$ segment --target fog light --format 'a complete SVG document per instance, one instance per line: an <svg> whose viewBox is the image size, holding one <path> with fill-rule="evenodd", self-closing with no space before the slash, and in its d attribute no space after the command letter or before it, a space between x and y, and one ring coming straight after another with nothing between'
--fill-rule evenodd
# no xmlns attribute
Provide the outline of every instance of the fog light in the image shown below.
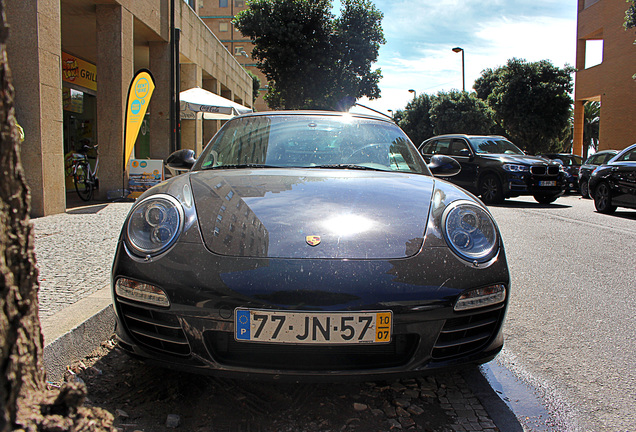
<svg viewBox="0 0 636 432"><path fill-rule="evenodd" d="M454 308L455 311L458 311L472 309L493 305L504 301L506 297L506 291L504 285L499 284L466 292L460 296Z"/></svg>
<svg viewBox="0 0 636 432"><path fill-rule="evenodd" d="M128 299L153 305L167 307L171 305L165 292L161 289L155 286L148 284L124 278L121 278L116 281L115 287L115 291L118 296Z"/></svg>

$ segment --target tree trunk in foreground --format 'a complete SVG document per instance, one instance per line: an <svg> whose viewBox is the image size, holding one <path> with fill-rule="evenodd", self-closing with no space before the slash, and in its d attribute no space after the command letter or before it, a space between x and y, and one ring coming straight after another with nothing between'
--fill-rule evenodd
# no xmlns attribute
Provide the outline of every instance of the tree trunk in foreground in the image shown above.
<svg viewBox="0 0 636 432"><path fill-rule="evenodd" d="M58 391L47 391L45 387L45 373L43 367L43 341L38 314L38 274L33 244L34 240L33 228L29 220L30 194L20 161L19 137L14 118L14 92L7 60L6 47L8 28L6 21L4 0L0 0L0 78L2 87L0 93L0 432L20 430L27 431L111 431L113 418L109 413L98 408L89 409L82 406L86 395L85 386L77 384L66 384Z"/></svg>

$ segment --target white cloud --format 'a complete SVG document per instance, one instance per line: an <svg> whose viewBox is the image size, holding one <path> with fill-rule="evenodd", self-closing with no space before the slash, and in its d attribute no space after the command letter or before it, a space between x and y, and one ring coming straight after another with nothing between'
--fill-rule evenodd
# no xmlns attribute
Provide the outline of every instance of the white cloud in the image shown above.
<svg viewBox="0 0 636 432"><path fill-rule="evenodd" d="M403 109L413 96L408 89L431 94L436 92L462 88L461 63L461 54L452 52L452 47L461 46L465 51L465 70L466 90L471 91L474 82L484 69L502 66L512 57L521 58L531 61L549 60L557 67L575 63L576 37L576 4L566 5L558 0L513 1L493 0L377 0L376 4L385 14L383 25L387 44L381 48L379 59L375 66L382 69L383 78L380 83L382 98L376 101L361 100L362 103L381 111Z"/></svg>

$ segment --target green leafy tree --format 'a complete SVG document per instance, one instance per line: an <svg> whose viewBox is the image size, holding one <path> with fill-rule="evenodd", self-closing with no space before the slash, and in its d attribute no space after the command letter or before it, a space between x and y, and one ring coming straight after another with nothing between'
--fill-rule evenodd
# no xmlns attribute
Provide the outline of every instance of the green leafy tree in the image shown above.
<svg viewBox="0 0 636 432"><path fill-rule="evenodd" d="M494 126L487 105L474 94L457 90L453 90L449 92L440 92L431 98L430 118L433 125L435 135L450 133L481 134L489 134Z"/></svg>
<svg viewBox="0 0 636 432"><path fill-rule="evenodd" d="M346 110L360 97L378 98L380 94L378 83L381 77L380 69L372 70L371 65L376 61L380 45L385 42L381 26L382 14L369 0L343 0L340 16L336 18L331 12L331 0L251 0L247 9L238 14L232 21L236 28L255 45L251 56L258 61L258 66L268 80L268 92L265 99L271 108L299 109L304 108L339 109Z"/></svg>
<svg viewBox="0 0 636 432"><path fill-rule="evenodd" d="M573 145L573 129L574 119L573 106L571 106L567 124L564 127L559 136L555 139L550 147L549 152L554 153L571 153Z"/></svg>
<svg viewBox="0 0 636 432"><path fill-rule="evenodd" d="M259 77L250 71L246 71L252 79L252 87L253 91L252 96L252 107L255 103L255 102L259 95L260 91L261 81Z"/></svg>
<svg viewBox="0 0 636 432"><path fill-rule="evenodd" d="M588 151L590 148L596 151L598 148L600 128L600 112L601 106L599 102L595 101L588 101L584 106L583 144L583 157L587 158Z"/></svg>
<svg viewBox="0 0 636 432"><path fill-rule="evenodd" d="M431 99L428 94L421 94L408 103L404 110L398 110L395 117L398 124L409 137L416 146L423 142L426 139L434 135L433 130L433 125L430 118Z"/></svg>
<svg viewBox="0 0 636 432"><path fill-rule="evenodd" d="M569 66L558 68L548 61L530 62L520 59L510 59L506 65L495 69L486 69L475 83L475 89L478 97L486 101L492 111L495 122L515 144L532 154L548 150L558 138L568 123L572 101L570 94L572 90L572 74L574 69Z"/></svg>
<svg viewBox="0 0 636 432"><path fill-rule="evenodd" d="M636 0L626 0L626 2L631 4L630 5L626 11L625 20L625 24L624 22L625 29L630 29L636 27Z"/></svg>
<svg viewBox="0 0 636 432"><path fill-rule="evenodd" d="M626 2L630 4L626 12L624 26L626 30L636 27L636 0L626 0ZM636 80L636 73L631 77ZM636 40L634 43L636 44Z"/></svg>

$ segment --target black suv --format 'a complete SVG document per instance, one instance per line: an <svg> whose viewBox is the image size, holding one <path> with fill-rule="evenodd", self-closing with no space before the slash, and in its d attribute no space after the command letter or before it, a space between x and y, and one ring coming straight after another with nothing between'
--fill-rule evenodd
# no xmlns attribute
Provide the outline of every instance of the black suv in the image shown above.
<svg viewBox="0 0 636 432"><path fill-rule="evenodd" d="M432 155L440 154L447 155L456 159L461 165L461 172L447 180L481 197L484 202L489 204L502 202L506 198L516 197L522 195L532 195L540 203L547 204L553 202L564 193L566 186L566 175L561 164L541 157L527 155L512 143L503 137L499 136L443 135L428 139L420 145L419 150L428 163Z"/></svg>

